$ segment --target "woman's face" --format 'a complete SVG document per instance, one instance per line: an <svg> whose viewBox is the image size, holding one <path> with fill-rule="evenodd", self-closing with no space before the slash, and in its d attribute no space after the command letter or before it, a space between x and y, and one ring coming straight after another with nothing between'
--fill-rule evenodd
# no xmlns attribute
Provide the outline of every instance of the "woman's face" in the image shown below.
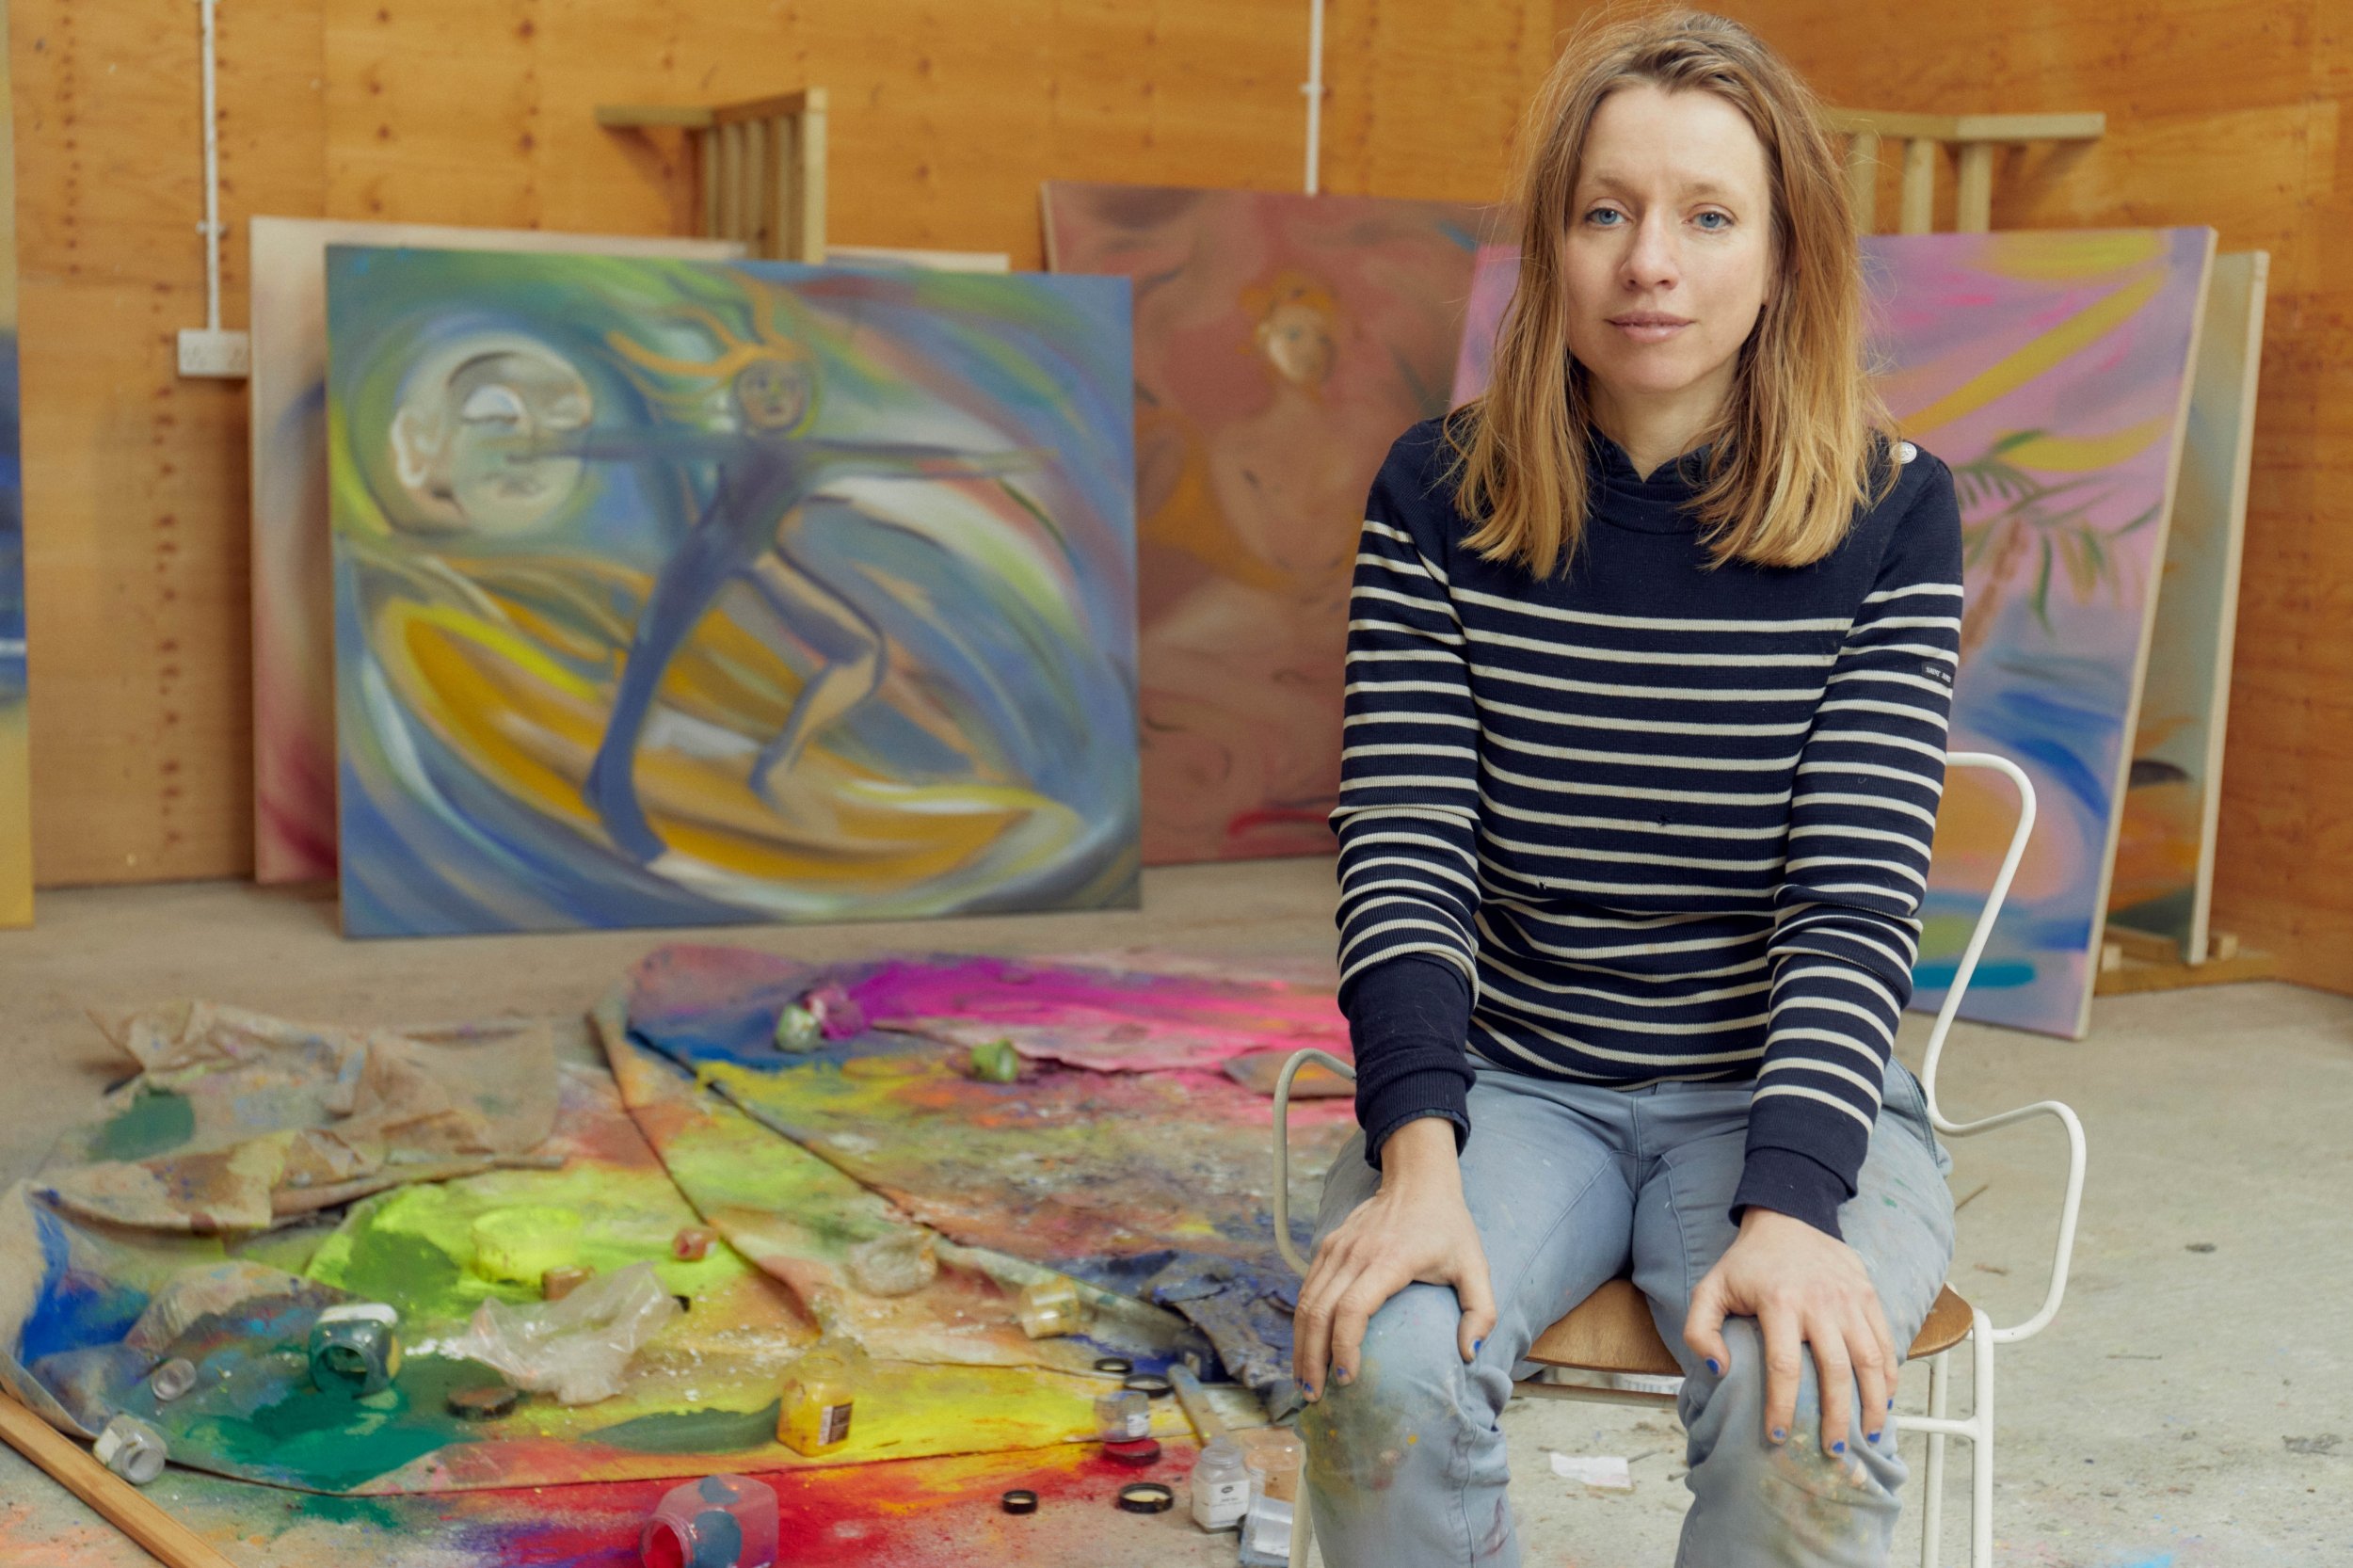
<svg viewBox="0 0 2353 1568"><path fill-rule="evenodd" d="M1771 200L1766 151L1743 113L1717 94L1700 89L1670 94L1645 83L1619 89L1602 101L1590 130L1568 218L1563 255L1571 354L1588 369L1604 401L1679 405L1687 402L1711 415L1730 390L1737 359L1772 285Z"/></svg>

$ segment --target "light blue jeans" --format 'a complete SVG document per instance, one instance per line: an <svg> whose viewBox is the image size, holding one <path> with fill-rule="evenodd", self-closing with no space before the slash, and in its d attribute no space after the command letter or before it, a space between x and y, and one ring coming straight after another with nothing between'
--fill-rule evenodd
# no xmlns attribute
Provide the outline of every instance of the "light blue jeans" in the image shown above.
<svg viewBox="0 0 2353 1568"><path fill-rule="evenodd" d="M1727 1209L1743 1166L1750 1086L1675 1083L1631 1091L1546 1080L1483 1065L1467 1101L1474 1130L1462 1159L1465 1194L1488 1262L1499 1320L1471 1366L1455 1350L1460 1310L1451 1288L1409 1285L1371 1318L1355 1382L1331 1386L1301 1416L1319 1539L1330 1568L1422 1568L1476 1563L1515 1568L1521 1557L1506 1496L1506 1443L1497 1419L1534 1337L1606 1281L1626 1272L1649 1300L1657 1330L1688 1375L1678 1410L1688 1433L1689 1506L1677 1560L1680 1568L1880 1568L1887 1560L1905 1470L1892 1435L1874 1446L1857 1411L1847 1457L1825 1455L1819 1443L1820 1394L1809 1352L1793 1428L1780 1446L1766 1440L1761 1342L1753 1318L1725 1322L1732 1365L1718 1378L1682 1342L1689 1295L1737 1234ZM1935 1142L1918 1082L1894 1063L1856 1196L1840 1208L1840 1228L1867 1268L1899 1349L1915 1337L1945 1280L1954 1247L1948 1158ZM1325 1184L1317 1230L1323 1235L1377 1190L1379 1176L1363 1162L1360 1135L1340 1153ZM1833 1392L1854 1407L1852 1384Z"/></svg>

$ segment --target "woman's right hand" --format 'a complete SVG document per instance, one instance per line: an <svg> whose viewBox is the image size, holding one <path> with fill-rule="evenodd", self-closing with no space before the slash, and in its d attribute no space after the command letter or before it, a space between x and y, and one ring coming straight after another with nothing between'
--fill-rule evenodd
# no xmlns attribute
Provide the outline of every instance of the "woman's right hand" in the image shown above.
<svg viewBox="0 0 2353 1568"><path fill-rule="evenodd" d="M1327 1376L1345 1385L1358 1376L1362 1337L1372 1313L1411 1282L1453 1287L1462 1309L1457 1350L1470 1363L1497 1319L1484 1253L1463 1195L1453 1124L1442 1117L1421 1117L1395 1129L1383 1146L1381 1188L1317 1243L1294 1317L1294 1375L1311 1401L1321 1397Z"/></svg>

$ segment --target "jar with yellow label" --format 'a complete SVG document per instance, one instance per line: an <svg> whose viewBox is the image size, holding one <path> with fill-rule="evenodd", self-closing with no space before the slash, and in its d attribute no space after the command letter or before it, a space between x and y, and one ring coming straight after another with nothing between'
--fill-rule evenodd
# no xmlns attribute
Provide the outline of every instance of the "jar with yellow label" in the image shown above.
<svg viewBox="0 0 2353 1568"><path fill-rule="evenodd" d="M864 1381L865 1358L855 1347L823 1342L807 1352L792 1366L784 1383L777 1429L778 1441L801 1454L811 1457L838 1450L849 1441L857 1385Z"/></svg>

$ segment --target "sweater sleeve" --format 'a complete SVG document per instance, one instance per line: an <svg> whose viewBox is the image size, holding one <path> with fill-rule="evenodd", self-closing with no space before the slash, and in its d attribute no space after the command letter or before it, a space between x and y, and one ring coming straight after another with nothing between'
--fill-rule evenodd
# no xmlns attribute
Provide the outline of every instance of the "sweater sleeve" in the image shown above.
<svg viewBox="0 0 2353 1568"><path fill-rule="evenodd" d="M1838 1206L1853 1194L1874 1125L1899 1016L1910 999L1938 803L1941 797L1962 605L1961 521L1949 470L1922 453L1917 492L1888 540L1874 582L1838 653L1796 770L1786 856L1769 947L1771 988L1767 1048L1752 1101L1744 1170L1732 1205L1735 1218L1750 1204L1787 1213L1836 1237Z"/></svg>
<svg viewBox="0 0 2353 1568"><path fill-rule="evenodd" d="M1459 1144L1469 1131L1465 1097L1474 1076L1465 1050L1468 1018L1476 995L1478 726L1461 629L1449 597L1444 536L1451 504L1427 484L1427 426L1400 440L1371 488L1355 567L1347 641L1341 781L1332 824L1338 837L1340 1000L1357 1054L1357 1109L1369 1160L1377 1165L1380 1142L1405 1121L1434 1113L1454 1122Z"/></svg>

